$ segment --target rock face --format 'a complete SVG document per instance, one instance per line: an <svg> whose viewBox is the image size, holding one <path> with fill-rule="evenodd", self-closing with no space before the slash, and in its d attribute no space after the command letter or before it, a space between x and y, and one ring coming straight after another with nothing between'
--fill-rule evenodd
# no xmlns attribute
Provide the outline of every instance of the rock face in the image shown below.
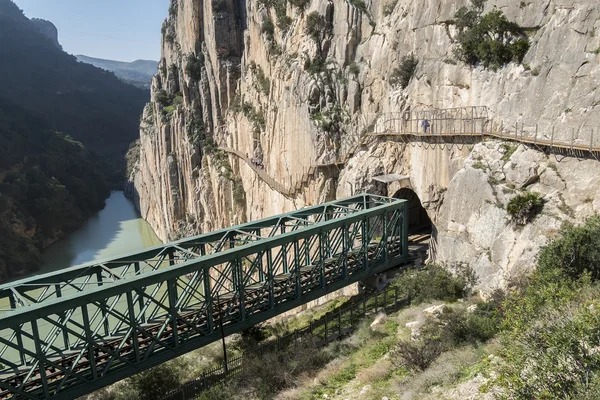
<svg viewBox="0 0 600 400"><path fill-rule="evenodd" d="M42 19L34 18L29 19L37 31L47 37L51 41L53 45L62 50L62 47L59 42L58 37L58 30L52 22Z"/></svg>
<svg viewBox="0 0 600 400"><path fill-rule="evenodd" d="M567 158L558 162L540 152L519 148L505 163L502 144L493 142L470 146L428 146L390 141L371 141L354 148L362 134L383 119L384 113L486 105L490 117L507 133L515 126L541 138L590 143L592 129L600 126L600 94L596 89L599 80L600 10L595 0L535 0L525 3L503 0L487 0L485 12L497 9L524 28L532 44L522 64L511 63L496 71L470 67L454 59L456 30L453 19L458 8L471 4L466 0L448 2L439 0L301 1L259 2L172 0L168 18L163 25L162 58L152 84L152 102L145 107L140 130L140 150L130 178L133 192L142 213L164 240L199 231L206 231L365 191L392 195L404 185L415 191L436 226L433 258L441 262L468 261L486 281L485 288L505 283L514 273L529 266L538 247L555 232L564 216L557 203L561 196L579 219L595 210L596 201L583 201L595 193L592 178L598 163ZM518 190L524 186L548 195L547 212L525 228L513 228L503 208L511 195L503 189ZM260 163L273 179L291 188L309 167L347 160L342 170L322 168L297 195L287 196L271 188L240 158L218 150L219 146L237 150ZM391 78L403 57L413 53L419 62L407 88L392 85ZM385 187L370 178L387 172L408 175L410 180ZM489 161L485 169L473 167ZM586 167L585 175L574 172Z"/></svg>

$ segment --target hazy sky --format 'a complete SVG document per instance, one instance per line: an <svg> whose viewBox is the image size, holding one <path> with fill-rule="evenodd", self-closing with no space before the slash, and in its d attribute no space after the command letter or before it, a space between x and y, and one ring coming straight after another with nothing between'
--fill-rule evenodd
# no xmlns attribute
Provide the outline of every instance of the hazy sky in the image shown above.
<svg viewBox="0 0 600 400"><path fill-rule="evenodd" d="M13 0L24 12L29 19L34 17L49 20L57 26L59 33L59 40L65 51L72 54L82 54L93 57L125 61L133 61L137 59L160 60L160 39L162 22L168 13L169 0Z"/></svg>

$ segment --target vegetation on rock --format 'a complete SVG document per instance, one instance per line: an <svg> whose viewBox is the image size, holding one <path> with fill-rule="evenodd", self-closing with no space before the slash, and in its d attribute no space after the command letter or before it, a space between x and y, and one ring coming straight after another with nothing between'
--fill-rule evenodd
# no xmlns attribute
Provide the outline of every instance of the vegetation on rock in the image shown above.
<svg viewBox="0 0 600 400"><path fill-rule="evenodd" d="M190 54L187 59L186 67L185 68L186 72L190 77L194 81L199 81L202 75L202 70L204 67L204 56L201 52L198 55Z"/></svg>
<svg viewBox="0 0 600 400"><path fill-rule="evenodd" d="M525 192L514 197L509 201L506 208L508 213L511 215L513 221L518 225L525 225L533 219L537 215L540 213L543 207L544 201L540 194L532 192Z"/></svg>
<svg viewBox="0 0 600 400"><path fill-rule="evenodd" d="M394 86L398 85L403 89L407 87L415 72L418 62L414 54L410 54L410 55L402 57L400 63L400 67L394 69L390 77L390 84Z"/></svg>
<svg viewBox="0 0 600 400"><path fill-rule="evenodd" d="M598 238L600 234L600 218L595 216L579 227L568 224L563 227L560 237L550 243L541 250L537 270L510 295L504 305L505 316L502 324L503 328L501 362L492 368L498 369L497 378L490 384L501 386L507 398L526 399L532 398L547 399L556 398L591 399L600 397L600 354L596 351L600 346L598 327L600 323L600 285L597 272L600 268Z"/></svg>
<svg viewBox="0 0 600 400"><path fill-rule="evenodd" d="M455 51L457 58L471 65L476 65L480 64L487 68L495 70L510 62L521 63L530 46L527 38L520 27L515 23L508 21L501 11L496 10L483 15L483 1L475 0L471 9L462 6L455 14L455 24L459 31L457 38L458 46Z"/></svg>

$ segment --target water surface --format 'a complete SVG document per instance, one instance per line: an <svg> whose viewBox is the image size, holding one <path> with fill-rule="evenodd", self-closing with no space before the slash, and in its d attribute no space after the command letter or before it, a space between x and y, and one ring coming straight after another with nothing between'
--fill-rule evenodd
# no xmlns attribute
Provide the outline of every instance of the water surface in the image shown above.
<svg viewBox="0 0 600 400"><path fill-rule="evenodd" d="M131 201L125 198L124 193L119 191L113 191L106 201L106 207L95 216L89 219L84 226L72 234L67 238L52 245L42 254L43 262L38 274L50 272L77 265L118 256L122 254L133 252L161 244L161 242L147 222L140 217Z"/></svg>

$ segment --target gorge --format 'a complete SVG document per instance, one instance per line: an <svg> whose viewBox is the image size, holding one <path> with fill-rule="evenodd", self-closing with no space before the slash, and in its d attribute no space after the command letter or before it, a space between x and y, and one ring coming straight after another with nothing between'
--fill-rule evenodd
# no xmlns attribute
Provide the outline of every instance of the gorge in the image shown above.
<svg viewBox="0 0 600 400"><path fill-rule="evenodd" d="M162 58L152 86L152 101L145 107L140 130L140 144L132 158L129 191L144 216L163 240L204 232L360 192L373 192L392 196L402 186L394 182L387 188L372 180L374 176L393 173L409 176L408 186L416 193L436 227L434 261L444 264L467 262L478 272L483 290L506 286L513 277L530 268L539 247L554 235L563 221L581 221L598 210L598 162L591 158L564 157L525 146L503 145L493 141L467 146L422 146L417 142L405 143L390 136L362 140L364 133L378 129L392 113L483 107L496 129L508 133L517 125L540 138L589 143L600 122L598 115L598 9L593 1L539 0L521 4L502 0L489 0L483 5L482 14L498 9L519 27L531 44L522 61L489 68L465 64L456 57L460 29L454 20L458 10L471 2L441 3L437 1L275 2L242 3L222 1L173 0L163 27ZM541 216L523 229L514 225L505 209L510 199L525 189L544 194L547 204ZM248 159L264 164L264 173L288 189L296 185L311 167L324 165L292 195L276 190L256 173ZM417 64L404 89L398 81L400 67L411 54Z"/></svg>

